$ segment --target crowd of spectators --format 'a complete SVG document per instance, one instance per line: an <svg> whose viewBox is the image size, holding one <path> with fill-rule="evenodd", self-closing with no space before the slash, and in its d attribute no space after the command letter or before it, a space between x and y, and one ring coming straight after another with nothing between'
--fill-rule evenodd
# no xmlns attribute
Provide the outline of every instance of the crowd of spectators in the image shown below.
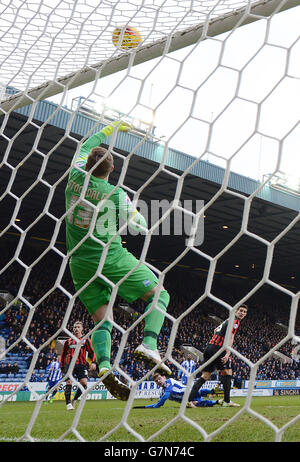
<svg viewBox="0 0 300 462"><path fill-rule="evenodd" d="M5 362L1 362L0 367L0 374L15 374L19 372L19 367L17 362L14 362L12 365L10 362L6 363Z"/></svg>
<svg viewBox="0 0 300 462"><path fill-rule="evenodd" d="M78 298L69 308L69 302L73 292L73 285L67 271L61 283L63 290L59 287L52 289L58 271L55 265L46 264L43 271L40 266L34 267L24 289L24 295L28 302L28 307L24 299L4 312L4 322L9 331L5 347L11 347L10 351L26 358L28 367L36 359L34 369L38 371L46 368L54 353L53 349L56 337L66 337L68 333L63 326L70 330L75 321L79 319L83 322L86 333L93 328L93 323L88 313ZM187 309L204 293L205 279L195 272L188 273L178 270L166 277L165 284L171 297L168 313L173 319L166 319L158 339L159 348L162 353L166 352L170 339L173 343L172 360L167 362L176 378L178 369L174 361L180 364L183 360L181 345L192 345L202 352L210 339L216 324L213 316L223 320L228 317L228 311L218 299L222 300L232 306L239 300L247 288L245 282L243 286L233 279L225 284L221 279L216 284L215 298L206 297L191 310ZM247 317L243 320L233 346L235 350L253 364L265 357L257 371L256 379L292 379L300 377L299 361L285 362L271 356L269 352L286 336L286 331L277 323L289 324L290 302L286 296L279 291L273 293L271 289L266 288L247 301L249 308ZM133 358L133 352L137 345L141 343L144 323L140 322L136 327L130 330L125 348L120 363L122 370L136 381L149 371L143 363L139 364ZM16 295L24 272L20 266L12 264L9 271L5 272L1 282L1 289ZM242 358L232 354L234 375L237 386L250 377L251 368ZM117 298L114 310L114 321L123 329L129 329L134 319L120 307L122 300ZM116 326L112 332L112 363L120 345L122 333ZM277 349L290 359L293 346L291 340L287 340ZM141 301L132 305L137 315L143 312L144 306ZM36 373L31 379L36 381L44 379L43 374ZM300 335L299 314L296 320L296 334ZM34 349L40 349L39 356L34 355ZM26 322L28 327L24 333Z"/></svg>

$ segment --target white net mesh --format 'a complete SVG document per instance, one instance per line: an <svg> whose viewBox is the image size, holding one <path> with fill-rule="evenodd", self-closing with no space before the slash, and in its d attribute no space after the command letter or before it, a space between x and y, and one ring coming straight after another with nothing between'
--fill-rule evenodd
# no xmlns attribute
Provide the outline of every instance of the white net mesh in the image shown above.
<svg viewBox="0 0 300 462"><path fill-rule="evenodd" d="M272 179L286 180L296 170L295 148L299 140L299 105L296 97L299 93L299 32L297 22L299 15L299 2L201 1L145 1L141 2L113 1L11 1L1 2L1 51L2 114L1 200L9 214L2 222L1 239L17 236L13 254L5 258L1 272L4 282L13 274L19 274L19 280L11 300L7 292L2 298L6 303L0 314L9 319L17 305L25 310L20 316L21 321L2 356L17 349L32 355L26 377L0 404L5 404L26 385L37 402L20 439L36 440L33 429L38 419L44 396L37 393L30 380L41 354L59 336L72 336L73 313L79 302L66 275L68 259L60 239L66 215L55 210L55 198L63 195L63 186L69 171L68 162L81 145L80 140L111 120L120 117L134 123L134 134L112 139L110 145L119 163L119 175L115 182L129 193L137 204L147 191L153 201L162 176L167 185L172 184L169 205L161 218L152 223L141 248L140 259L158 274L161 287L190 251L206 266L207 275L202 293L191 297L182 311L166 313L169 343L162 345L165 361L174 368L181 368L174 350L178 331L206 298L217 305L233 326L235 307L257 295L266 284L288 301L288 326L278 341L256 360L233 345L229 350L249 368L249 386L244 404L234 416L216 429L208 432L203 424L186 413L187 394L174 417L149 436L145 436L129 420L132 404L143 378L134 379L122 366L122 355L144 318L116 321L113 342L119 346L114 361L114 368L129 381L132 391L119 423L106 431L98 440L105 441L124 428L135 441L155 440L181 421L190 426L195 439L212 440L232 424L247 414L257 419L275 434L273 440L281 441L285 431L297 423L300 415L296 415L281 427L252 407L254 385L260 366L283 346L300 343L296 328L299 293L294 289L280 284L270 275L277 246L299 222L299 206L294 206L294 215L272 236L257 232L250 224L253 201L259 197ZM258 281L233 303L214 294L213 287L218 266L243 237L267 249ZM239 202L239 224L236 234L211 253L199 245L197 232L204 214L209 214L224 193ZM171 214L181 212L194 220L189 242L160 269L148 256L152 238L161 223ZM180 200L185 183L203 159L224 167L219 185L195 212ZM135 50L125 54L113 46L111 39L113 29L121 24L137 27L144 40ZM137 155L147 157L146 142L155 146L151 160L156 162L154 170L130 183L130 168ZM37 339L47 306L62 302L59 327L48 331L49 337ZM84 391L71 425L56 438L62 441L71 435L81 442L88 438L79 429L88 392ZM249 192L230 188L231 173L244 166L259 181ZM171 148L191 154L194 158L186 168L180 169L179 162L170 163ZM46 280L40 273L39 264L47 255L55 268ZM36 258L27 247L29 240L46 240L46 245ZM52 236L34 234L42 222ZM109 310L116 304L118 285L113 287ZM62 163L57 153L60 149L69 154ZM61 130L59 138L51 130L51 125ZM28 212L27 220L18 221L20 215ZM55 95L52 102L38 102ZM84 125L82 116L91 120L90 124ZM34 290L38 279L41 292ZM86 320L90 329L84 339L94 330ZM225 339L225 347L229 341L229 332Z"/></svg>
<svg viewBox="0 0 300 462"><path fill-rule="evenodd" d="M116 26L129 24L139 29L144 38L143 46L170 34L227 14L240 8L249 6L251 2L243 1L197 2L183 1L151 2L147 1L137 2L115 1L100 2L83 0L74 2L58 1L13 1L1 3L1 65L2 80L22 90L28 82L29 88L43 83L47 80L54 80L86 66L90 66L102 60L110 58L118 53L112 43L112 32Z"/></svg>

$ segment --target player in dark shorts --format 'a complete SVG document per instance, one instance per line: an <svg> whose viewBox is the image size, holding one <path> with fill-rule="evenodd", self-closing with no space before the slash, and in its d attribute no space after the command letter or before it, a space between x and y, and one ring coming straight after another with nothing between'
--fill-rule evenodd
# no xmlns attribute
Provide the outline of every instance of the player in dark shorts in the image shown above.
<svg viewBox="0 0 300 462"><path fill-rule="evenodd" d="M230 394L232 374L232 369L229 349L222 351L218 356L203 369L201 377L194 383L189 398L189 407L196 407L192 405L192 403L198 391L206 381L210 379L211 375L214 370L219 370L221 377L221 381L224 391L224 396L223 407L237 407L240 405L230 400ZM207 362L211 358L222 348L229 320L228 318L214 330L214 334L204 351L204 362ZM228 345L230 348L233 344L235 335L239 327L241 320L247 315L248 309L247 305L243 304L236 311L230 339Z"/></svg>
<svg viewBox="0 0 300 462"><path fill-rule="evenodd" d="M87 389L88 374L88 370L96 370L96 360L90 338L86 338L82 344L72 372L72 375L79 381L83 388ZM64 344L61 356L61 368L64 375L68 373L69 366L72 360L77 344L76 340L69 338L64 343ZM73 400L71 400L72 382L71 378L66 378L65 395L67 410L74 410L74 405L77 399L82 395L82 391L79 386ZM81 321L76 321L73 326L74 335L80 340L83 336L83 325ZM91 364L87 363L87 358L90 360Z"/></svg>

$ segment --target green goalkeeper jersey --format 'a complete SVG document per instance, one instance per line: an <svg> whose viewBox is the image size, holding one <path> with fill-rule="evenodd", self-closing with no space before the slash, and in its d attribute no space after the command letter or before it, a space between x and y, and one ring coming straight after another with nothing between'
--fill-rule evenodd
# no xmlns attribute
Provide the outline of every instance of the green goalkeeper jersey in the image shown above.
<svg viewBox="0 0 300 462"><path fill-rule="evenodd" d="M122 237L117 233L119 226L119 218L121 217L125 220L134 219L130 226L137 230L141 230L140 225L146 229L146 221L138 211L133 209L131 200L122 188L117 188L104 179L90 175L88 186L86 190L85 197L80 199L80 195L83 188L87 173L85 167L89 153L95 147L99 146L104 140L106 135L101 131L93 135L83 143L79 156L73 159L73 167L70 172L65 192L66 208L67 212L66 221L66 237L67 251L70 252L78 245L72 254L71 258L81 259L85 261L95 261L96 256L100 257L103 250L103 246L110 241L108 256L117 253L122 247ZM102 201L100 207L96 206Z"/></svg>

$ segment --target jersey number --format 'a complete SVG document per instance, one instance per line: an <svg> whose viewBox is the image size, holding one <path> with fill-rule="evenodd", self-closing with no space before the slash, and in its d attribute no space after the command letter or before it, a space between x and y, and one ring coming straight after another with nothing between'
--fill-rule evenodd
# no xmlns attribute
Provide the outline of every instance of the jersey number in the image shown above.
<svg viewBox="0 0 300 462"><path fill-rule="evenodd" d="M93 215L94 210L92 206L89 205L82 201L78 202L78 196L73 195L71 198L69 206L71 208L77 201L78 205L68 214L68 219L70 224L73 224L77 226L82 229L86 229L89 228Z"/></svg>

